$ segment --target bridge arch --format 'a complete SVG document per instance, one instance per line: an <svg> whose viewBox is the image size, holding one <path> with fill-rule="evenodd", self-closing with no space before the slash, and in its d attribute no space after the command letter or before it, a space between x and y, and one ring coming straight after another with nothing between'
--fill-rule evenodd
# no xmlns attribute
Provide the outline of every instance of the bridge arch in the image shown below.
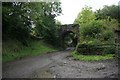
<svg viewBox="0 0 120 80"><path fill-rule="evenodd" d="M64 46L65 42L64 41L66 36L69 34L72 34L70 33L74 34L74 36L73 40L76 45L79 41L79 33L80 35L79 30L79 25L77 24L64 24L66 25L61 25L60 30L60 35L61 45L64 49L65 48L65 44Z"/></svg>

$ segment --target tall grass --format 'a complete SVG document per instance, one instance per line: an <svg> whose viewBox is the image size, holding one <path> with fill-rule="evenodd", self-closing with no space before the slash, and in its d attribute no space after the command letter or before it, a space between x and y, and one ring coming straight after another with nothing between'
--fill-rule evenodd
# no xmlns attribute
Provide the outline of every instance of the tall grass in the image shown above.
<svg viewBox="0 0 120 80"><path fill-rule="evenodd" d="M75 51L71 53L71 55L75 60L88 61L94 61L105 60L114 58L114 56L113 58L114 54L110 54L100 55L83 55Z"/></svg>
<svg viewBox="0 0 120 80"><path fill-rule="evenodd" d="M45 43L42 41L32 41L30 45L27 47L22 45L20 42L16 41L11 41L3 43L3 47L2 58L3 62L6 62L18 59L20 59L27 56L35 56L45 53L55 51L57 51L57 49L56 49L50 45Z"/></svg>

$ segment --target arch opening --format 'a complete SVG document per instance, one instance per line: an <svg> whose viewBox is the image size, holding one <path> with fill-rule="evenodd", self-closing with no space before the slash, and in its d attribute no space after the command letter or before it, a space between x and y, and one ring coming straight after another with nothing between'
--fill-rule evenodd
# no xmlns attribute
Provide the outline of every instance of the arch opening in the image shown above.
<svg viewBox="0 0 120 80"><path fill-rule="evenodd" d="M79 33L80 27L78 24L64 24L66 25L61 25L60 30L60 36L59 34L60 38L59 36L60 42L60 44L63 49L67 48L68 47L76 47L76 46L79 41L79 37L80 37Z"/></svg>
<svg viewBox="0 0 120 80"><path fill-rule="evenodd" d="M63 34L62 38L63 42L64 46L63 44L64 48L72 47L75 47L77 44L77 36L74 32L70 31L68 31L64 33Z"/></svg>

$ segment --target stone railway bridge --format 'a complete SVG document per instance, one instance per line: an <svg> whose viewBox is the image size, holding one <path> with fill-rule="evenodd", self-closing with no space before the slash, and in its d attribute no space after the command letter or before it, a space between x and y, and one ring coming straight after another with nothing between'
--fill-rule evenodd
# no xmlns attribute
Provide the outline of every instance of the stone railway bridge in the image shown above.
<svg viewBox="0 0 120 80"><path fill-rule="evenodd" d="M79 42L80 38L79 33L80 35L79 31L80 33L80 26L77 24L64 24L66 25L61 25L60 28L60 35L59 33L60 43L63 48L64 46L64 39L66 36L67 35L70 33L74 33L76 36L76 41Z"/></svg>

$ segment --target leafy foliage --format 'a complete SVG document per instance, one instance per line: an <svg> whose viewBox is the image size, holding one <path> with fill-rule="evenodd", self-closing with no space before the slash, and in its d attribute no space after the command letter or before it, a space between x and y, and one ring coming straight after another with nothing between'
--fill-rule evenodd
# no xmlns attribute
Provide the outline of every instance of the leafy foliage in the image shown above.
<svg viewBox="0 0 120 80"><path fill-rule="evenodd" d="M79 24L81 26L84 24L95 20L96 18L94 13L91 9L91 7L88 7L88 6L82 9L82 10L78 15L74 22L75 23Z"/></svg>
<svg viewBox="0 0 120 80"><path fill-rule="evenodd" d="M120 11L119 6L115 5L107 6L107 5L103 7L105 8L97 10L95 13L95 14L98 20L99 19L106 19L108 18L111 19L109 18L116 19L120 22Z"/></svg>
<svg viewBox="0 0 120 80"><path fill-rule="evenodd" d="M6 38L6 41L8 37L16 39L23 43L24 45L28 45L27 44L29 40L31 35L34 34L34 36L42 37L48 42L52 43L56 41L57 33L57 27L54 18L59 15L60 15L61 11L61 9L60 2L30 2L6 2L1 5L3 5L2 10L3 10L2 15L3 15L2 19L3 23L3 37L4 41Z"/></svg>
<svg viewBox="0 0 120 80"><path fill-rule="evenodd" d="M115 19L114 19L107 17L107 16L106 14L106 18L103 19L99 18L98 20L98 16L95 15L97 14L90 9L92 8L86 7L78 14L78 17L76 18L74 23L76 23L80 25L80 33L81 39L79 43L80 43L77 50L78 50L79 53L86 54L97 54L110 53L111 50L111 53L115 53L115 47L110 45L109 44L113 44L115 43L114 38L115 37L114 30L116 27L117 26L119 25L117 20ZM98 46L100 47L96 46L100 44L100 45L104 44L108 44L106 47ZM98 15L102 17L104 16L100 15ZM81 48L82 47L84 48ZM107 49L104 49L105 48Z"/></svg>
<svg viewBox="0 0 120 80"><path fill-rule="evenodd" d="M53 2L45 3L47 2L43 2L41 3L37 4L39 3L32 3L33 13L34 11L37 12L33 15L35 15L33 18L34 23L36 27L35 28L36 33L37 31L36 35L42 37L48 42L55 44L56 44L57 38L58 34L57 33L58 27L55 22L55 17L59 15L60 15L61 11L61 9L60 2ZM33 7L34 6L36 7Z"/></svg>
<svg viewBox="0 0 120 80"><path fill-rule="evenodd" d="M14 38L20 41L25 45L27 45L26 42L27 44L26 40L29 38L30 26L31 24L29 20L30 20L27 15L29 15L29 14L24 6L26 4L24 3L13 3L9 2L11 3L2 3L3 7L2 6L3 10L2 8L3 12L2 13L3 18L2 16L3 26L3 38L5 41L5 38L9 37ZM23 8L24 7L24 10Z"/></svg>

